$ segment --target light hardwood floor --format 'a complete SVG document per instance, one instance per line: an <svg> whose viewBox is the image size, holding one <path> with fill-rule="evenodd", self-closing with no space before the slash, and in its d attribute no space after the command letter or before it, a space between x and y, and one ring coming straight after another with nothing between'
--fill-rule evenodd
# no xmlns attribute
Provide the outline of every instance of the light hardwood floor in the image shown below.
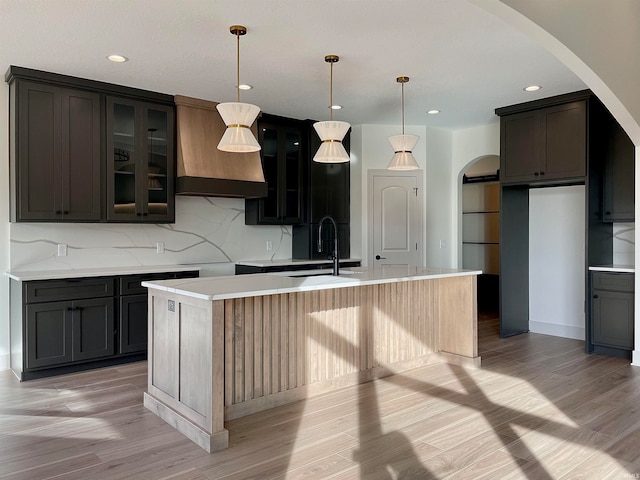
<svg viewBox="0 0 640 480"><path fill-rule="evenodd" d="M147 379L145 362L41 380L19 383L10 372L0 372L0 478L5 479L243 479L434 479L439 478L536 479L613 479L640 478L640 370L621 359L583 354L583 342L535 334L499 339L495 317L479 321L481 370L437 364L227 422L230 433L230 449L210 455L141 406Z"/></svg>

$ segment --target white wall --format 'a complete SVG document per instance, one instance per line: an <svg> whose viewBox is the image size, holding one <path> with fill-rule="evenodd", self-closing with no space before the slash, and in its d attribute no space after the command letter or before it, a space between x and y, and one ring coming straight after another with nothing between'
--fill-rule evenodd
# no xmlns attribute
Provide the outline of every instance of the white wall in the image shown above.
<svg viewBox="0 0 640 480"><path fill-rule="evenodd" d="M457 267L462 267L462 188L462 176L468 167L479 158L489 155L499 155L500 143L500 128L498 116L493 123L487 125L453 131L452 137L452 172L448 189L451 193L451 208L449 214L451 221L451 238L455 240L450 243L451 264Z"/></svg>
<svg viewBox="0 0 640 480"><path fill-rule="evenodd" d="M534 189L529 190L529 222L532 227L529 231L529 325L531 332L584 340L585 268L585 185Z"/></svg>
<svg viewBox="0 0 640 480"><path fill-rule="evenodd" d="M367 262L368 236L368 196L367 173L368 169L386 169L393 155L393 151L387 139L389 136L398 134L399 125L360 125L352 128L351 143L351 252L351 256L355 258L361 258L365 266ZM427 149L431 147L425 140L426 136L426 126L405 126L405 133L418 135L420 139L413 152L417 162L424 171L427 166ZM423 259L425 249L423 245ZM423 239L424 237L424 224L423 226Z"/></svg>
<svg viewBox="0 0 640 480"><path fill-rule="evenodd" d="M0 371L9 369L9 285L8 278L4 275L5 271L9 270L10 254L9 231L9 185L8 113L8 85L4 83L0 89L0 214Z"/></svg>

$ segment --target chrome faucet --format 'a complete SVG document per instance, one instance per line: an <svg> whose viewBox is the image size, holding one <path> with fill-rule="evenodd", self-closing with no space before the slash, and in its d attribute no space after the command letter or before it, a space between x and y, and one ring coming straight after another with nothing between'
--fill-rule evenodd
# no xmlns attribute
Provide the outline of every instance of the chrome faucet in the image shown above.
<svg viewBox="0 0 640 480"><path fill-rule="evenodd" d="M337 276L339 275L339 265L338 242L338 235L337 226L335 221L330 215L326 215L319 222L317 251L318 253L322 252L322 227L325 220L329 220L333 224L334 232L334 237L333 241L334 245L334 249L330 259L333 260L333 268L332 275Z"/></svg>

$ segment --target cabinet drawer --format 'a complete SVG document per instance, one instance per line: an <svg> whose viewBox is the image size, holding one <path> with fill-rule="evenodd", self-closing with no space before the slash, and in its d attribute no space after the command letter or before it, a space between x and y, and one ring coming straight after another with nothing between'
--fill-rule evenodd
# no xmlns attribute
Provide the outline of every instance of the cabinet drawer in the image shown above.
<svg viewBox="0 0 640 480"><path fill-rule="evenodd" d="M630 273L599 272L598 272L593 272L592 276L593 290L605 290L627 292L634 292L634 274Z"/></svg>
<svg viewBox="0 0 640 480"><path fill-rule="evenodd" d="M146 287L141 286L141 282L160 280L183 278L192 278L200 276L198 271L186 271L182 272L165 272L124 276L119 278L119 295L127 295L146 294L147 290Z"/></svg>
<svg viewBox="0 0 640 480"><path fill-rule="evenodd" d="M33 281L25 283L25 293L26 303L33 303L81 299L113 296L114 292L114 282L112 278L97 277L93 278L85 278L58 280L53 280Z"/></svg>

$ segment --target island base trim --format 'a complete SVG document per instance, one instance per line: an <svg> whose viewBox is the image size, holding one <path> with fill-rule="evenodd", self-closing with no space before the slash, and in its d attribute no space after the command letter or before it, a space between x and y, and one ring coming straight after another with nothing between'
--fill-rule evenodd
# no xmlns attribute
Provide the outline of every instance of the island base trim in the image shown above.
<svg viewBox="0 0 640 480"><path fill-rule="evenodd" d="M209 453L223 450L229 447L229 434L228 430L224 429L218 432L208 433L178 413L147 393L144 393L144 407L151 411L171 426Z"/></svg>
<svg viewBox="0 0 640 480"><path fill-rule="evenodd" d="M481 368L481 356L469 357L457 354L450 353L441 351L439 354L441 357L442 361L448 364L453 365L471 368Z"/></svg>

